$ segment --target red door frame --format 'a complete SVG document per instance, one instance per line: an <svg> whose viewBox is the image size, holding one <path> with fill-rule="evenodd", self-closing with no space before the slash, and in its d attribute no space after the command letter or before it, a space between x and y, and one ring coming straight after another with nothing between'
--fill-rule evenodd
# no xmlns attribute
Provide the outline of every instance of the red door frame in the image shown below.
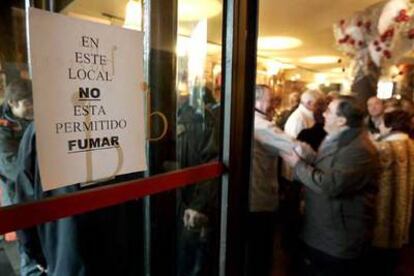
<svg viewBox="0 0 414 276"><path fill-rule="evenodd" d="M178 188L195 183L219 177L224 173L224 165L218 161L205 164L137 180L125 182L78 192L60 196L53 197L42 200L31 202L0 208L0 234L25 228L61 218L75 215L122 203L158 193Z"/></svg>

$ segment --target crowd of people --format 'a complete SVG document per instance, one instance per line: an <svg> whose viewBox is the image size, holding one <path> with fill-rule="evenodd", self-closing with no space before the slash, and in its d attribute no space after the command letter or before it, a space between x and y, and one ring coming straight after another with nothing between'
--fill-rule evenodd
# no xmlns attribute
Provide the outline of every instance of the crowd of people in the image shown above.
<svg viewBox="0 0 414 276"><path fill-rule="evenodd" d="M361 275L371 273L375 275L393 275L402 248L413 241L414 165L414 104L408 99L395 99L383 100L373 96L363 104L355 98L334 93L325 94L316 90L307 90L302 93L294 92L289 95L287 108L279 109L280 97L267 85L257 85L254 121L254 131L247 225L245 270L247 275L264 276L270 275L273 264L285 266L286 275ZM25 79L9 83L0 115L0 184L2 206L79 190L76 185L46 195L42 191L36 158L31 83ZM108 215L103 212L62 219L18 232L21 271L22 275L89 275L98 275L102 269L98 263L97 246L87 255L83 240L101 239L90 230ZM179 223L177 242L177 275L211 275L212 252L217 250L219 218L218 179L177 190ZM177 116L177 161L180 168L201 164L219 158L220 104L208 89L203 88L204 114L189 103L188 99L181 104ZM275 251L282 251L283 259L274 258ZM275 236L282 240L274 249ZM128 220L120 219L114 227L118 226ZM112 218L125 209L114 211Z"/></svg>
<svg viewBox="0 0 414 276"><path fill-rule="evenodd" d="M411 100L383 100L373 96L364 103L359 102L355 97L342 95L336 92L326 94L316 90L307 90L300 95L296 92L289 95L289 106L284 110L278 110L279 96L268 86L258 85L256 89L256 109L254 133L254 142L250 206L260 195L262 204L267 203L267 208L250 209L250 216L262 218L262 222L247 227L256 240L247 248L248 275L270 275L274 251L282 251L283 260L275 259L276 265L284 265L286 275L393 275L401 249L414 240L410 234L413 230L412 207L414 200L414 107ZM252 244L272 244L275 236L283 240L276 248L258 247Z"/></svg>

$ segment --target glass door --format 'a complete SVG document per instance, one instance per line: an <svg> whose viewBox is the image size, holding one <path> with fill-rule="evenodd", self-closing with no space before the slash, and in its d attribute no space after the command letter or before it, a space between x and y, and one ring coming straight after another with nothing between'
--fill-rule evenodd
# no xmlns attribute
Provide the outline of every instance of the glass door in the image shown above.
<svg viewBox="0 0 414 276"><path fill-rule="evenodd" d="M6 219L3 228L13 230L25 228L24 231L10 232L3 236L2 246L5 265L3 269L14 276L31 269L42 274L42 268L51 273L84 273L88 275L186 275L198 271L214 275L218 274L220 215L220 177L222 166L219 162L222 147L221 98L222 83L221 66L223 15L223 2L216 0L202 1L93 1L76 0L72 1L2 1L0 57L0 90L4 93L16 79L30 84L30 60L28 56L27 28L28 24L27 13L29 7L34 7L72 18L120 28L127 28L145 32L144 51L143 59L145 80L140 88L140 93L145 93L146 105L147 140L146 155L148 170L144 172L120 175L110 180L89 186L77 184L47 192L43 191L40 179L33 180L27 187L34 191L16 199L6 182L2 187L2 206L12 205L10 209L24 215L18 219L4 209ZM60 208L52 212L35 213L20 204L28 203L44 211L50 208ZM139 179L155 179L152 187L142 191L146 184L138 184ZM13 153L17 159L24 134L22 129L20 139L13 141L17 145ZM36 244L33 249L22 242L26 239ZM12 162L11 167L21 173L22 168ZM74 262L60 262L58 258L68 258ZM175 175L181 176L182 180L174 180ZM24 185L14 180L12 185ZM121 192L122 188L123 194L118 197L115 191ZM156 194L141 199L143 195ZM162 176L167 172L173 173L168 176ZM2 141L2 147L9 141ZM32 157L32 161L36 162L36 156ZM174 188L168 192L157 193ZM160 174L160 178L153 177Z"/></svg>

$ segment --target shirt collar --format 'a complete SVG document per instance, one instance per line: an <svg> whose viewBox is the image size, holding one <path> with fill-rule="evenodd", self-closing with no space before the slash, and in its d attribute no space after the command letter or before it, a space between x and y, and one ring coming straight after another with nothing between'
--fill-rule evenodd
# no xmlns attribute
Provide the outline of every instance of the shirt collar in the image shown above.
<svg viewBox="0 0 414 276"><path fill-rule="evenodd" d="M255 109L255 116L259 117L267 121L269 121L266 114L260 110L256 108Z"/></svg>
<svg viewBox="0 0 414 276"><path fill-rule="evenodd" d="M313 112L305 107L303 104L300 104L298 108L306 117L313 118Z"/></svg>

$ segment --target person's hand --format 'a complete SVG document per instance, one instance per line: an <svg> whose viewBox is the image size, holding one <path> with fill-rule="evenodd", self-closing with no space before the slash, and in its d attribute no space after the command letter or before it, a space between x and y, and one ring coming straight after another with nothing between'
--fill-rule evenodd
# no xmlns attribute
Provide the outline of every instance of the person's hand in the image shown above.
<svg viewBox="0 0 414 276"><path fill-rule="evenodd" d="M315 152L309 144L303 142L297 141L294 144L293 149L297 154L298 155L303 159L307 160L309 156L315 155Z"/></svg>
<svg viewBox="0 0 414 276"><path fill-rule="evenodd" d="M295 151L291 151L290 153L285 153L281 154L282 159L291 167L295 167L298 162L299 162L300 158Z"/></svg>
<svg viewBox="0 0 414 276"><path fill-rule="evenodd" d="M207 222L208 219L207 216L193 209L186 209L184 212L183 220L185 228L192 228L197 227L203 225Z"/></svg>

